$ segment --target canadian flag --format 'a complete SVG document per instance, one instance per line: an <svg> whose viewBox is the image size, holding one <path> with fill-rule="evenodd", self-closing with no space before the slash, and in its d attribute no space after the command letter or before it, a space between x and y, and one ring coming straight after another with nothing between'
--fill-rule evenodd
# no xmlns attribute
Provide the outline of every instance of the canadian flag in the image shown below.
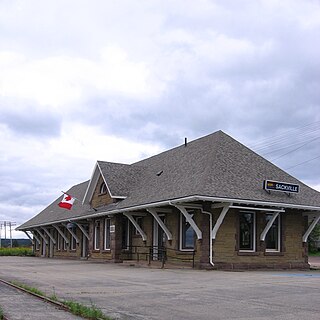
<svg viewBox="0 0 320 320"><path fill-rule="evenodd" d="M63 198L59 204L58 203L59 207L66 209L71 210L73 204L75 200L76 199L67 194L64 194Z"/></svg>

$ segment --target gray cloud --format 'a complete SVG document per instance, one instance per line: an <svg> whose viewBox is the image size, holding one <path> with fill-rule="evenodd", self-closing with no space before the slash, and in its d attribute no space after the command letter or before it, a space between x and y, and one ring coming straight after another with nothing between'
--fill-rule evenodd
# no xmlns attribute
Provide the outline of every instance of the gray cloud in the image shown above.
<svg viewBox="0 0 320 320"><path fill-rule="evenodd" d="M161 1L117 2L99 2L94 5L89 1L72 2L58 1L48 4L37 1L26 4L14 1L0 3L0 51L14 51L33 61L48 57L66 56L70 62L74 58L87 59L94 62L100 59L101 50L110 45L118 46L127 52L129 62L145 64L151 79L160 85L153 85L154 95L134 97L126 94L98 90L93 83L79 88L81 99L62 107L73 123L80 123L101 129L102 134L120 137L130 141L160 145L163 149L182 144L185 136L190 140L221 129L271 160L292 149L285 147L320 136L320 125L293 131L289 131L303 125L320 121L320 82L318 72L320 68L319 21L319 2L315 1L220 1L202 1L196 4L192 1L165 2ZM74 159L59 159L53 154L53 160L44 165L37 161L36 150L29 150L35 153L32 165L25 160L25 154L10 156L0 155L0 204L12 203L21 208L21 218L17 217L14 206L9 215L18 220L25 220L33 209L37 210L54 199L59 189L82 181L90 177L92 163L87 160L79 159L75 170ZM62 124L59 113L47 107L39 106L17 97L5 97L0 91L0 122L15 135L28 137L32 141L47 141L60 135ZM320 155L319 141L315 141L302 148L275 161L283 169ZM288 170L291 174L311 184L320 185L318 159ZM288 131L286 138L267 149L259 149L256 144L267 136L272 143L275 136ZM273 150L281 149L277 152L267 153Z"/></svg>
<svg viewBox="0 0 320 320"><path fill-rule="evenodd" d="M25 101L10 99L0 99L0 107L1 111L0 116L0 124L4 124L6 126L12 131L20 135L35 136L41 139L59 135L61 127L61 120L58 115L50 111L50 107L43 109L39 109L35 104L31 104L29 101Z"/></svg>

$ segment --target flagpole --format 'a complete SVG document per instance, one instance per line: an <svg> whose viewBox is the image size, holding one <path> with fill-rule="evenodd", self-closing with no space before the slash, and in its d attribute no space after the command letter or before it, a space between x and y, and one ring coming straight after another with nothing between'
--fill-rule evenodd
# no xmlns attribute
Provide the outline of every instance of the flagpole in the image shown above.
<svg viewBox="0 0 320 320"><path fill-rule="evenodd" d="M80 200L73 196L72 196L69 194L63 191L61 191L63 194L68 195L75 199L75 200L80 201Z"/></svg>

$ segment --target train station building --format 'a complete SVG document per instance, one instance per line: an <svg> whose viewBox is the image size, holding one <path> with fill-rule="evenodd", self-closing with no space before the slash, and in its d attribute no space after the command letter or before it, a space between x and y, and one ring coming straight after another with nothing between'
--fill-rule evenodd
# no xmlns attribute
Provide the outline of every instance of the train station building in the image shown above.
<svg viewBox="0 0 320 320"><path fill-rule="evenodd" d="M132 164L124 164L98 161L89 180L72 187L67 194L76 199L70 211L60 207L62 195L37 215L17 228L32 236L35 254L44 257L86 259L156 266L192 266L197 268L230 269L285 268L302 269L309 268L307 246L308 236L320 219L320 193L290 175L223 132L219 131Z"/></svg>

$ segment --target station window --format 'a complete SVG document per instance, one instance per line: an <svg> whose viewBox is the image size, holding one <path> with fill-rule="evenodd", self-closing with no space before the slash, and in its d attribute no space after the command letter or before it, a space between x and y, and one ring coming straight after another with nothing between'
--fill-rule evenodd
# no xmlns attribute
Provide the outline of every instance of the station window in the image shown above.
<svg viewBox="0 0 320 320"><path fill-rule="evenodd" d="M65 238L63 238L63 250L66 251L67 249L67 245L68 247L67 241L64 239L67 238L67 229L65 228L63 228L63 232L65 236Z"/></svg>
<svg viewBox="0 0 320 320"><path fill-rule="evenodd" d="M240 212L239 215L240 224L239 225L239 250L241 251L250 252L254 252L256 249L256 217L254 212Z"/></svg>
<svg viewBox="0 0 320 320"><path fill-rule="evenodd" d="M189 223L188 221L187 223L185 216L181 214L180 217L180 250L194 250L195 246L195 235L196 235L194 230ZM192 216L194 215L192 214L191 214Z"/></svg>
<svg viewBox="0 0 320 320"><path fill-rule="evenodd" d="M74 237L73 238L72 234L70 234L71 250L76 250L76 241ZM74 234L76 234L76 228L77 227L73 226L72 229L71 229Z"/></svg>
<svg viewBox="0 0 320 320"><path fill-rule="evenodd" d="M122 249L129 250L130 248L130 226L128 218L124 217L122 223Z"/></svg>
<svg viewBox="0 0 320 320"><path fill-rule="evenodd" d="M61 249L61 243L62 239L60 238L62 238L60 234L61 233L57 233L57 250L60 251Z"/></svg>
<svg viewBox="0 0 320 320"><path fill-rule="evenodd" d="M107 187L104 181L100 186L99 194L100 192L100 194L104 194L107 193Z"/></svg>
<svg viewBox="0 0 320 320"><path fill-rule="evenodd" d="M34 238L35 244L35 250L38 251L40 250L40 247L39 242L35 239Z"/></svg>
<svg viewBox="0 0 320 320"><path fill-rule="evenodd" d="M95 223L94 230L94 250L99 250L100 248L100 221L96 221Z"/></svg>
<svg viewBox="0 0 320 320"><path fill-rule="evenodd" d="M111 220L110 218L106 218L105 221L104 238L104 250L109 250L110 248L111 239L110 228L110 224Z"/></svg>
<svg viewBox="0 0 320 320"><path fill-rule="evenodd" d="M273 223L267 234L265 239L266 249L267 252L280 252L281 244L281 239L280 220L280 215L278 215L278 216ZM273 214L267 214L265 215L267 224L270 219L272 219Z"/></svg>

